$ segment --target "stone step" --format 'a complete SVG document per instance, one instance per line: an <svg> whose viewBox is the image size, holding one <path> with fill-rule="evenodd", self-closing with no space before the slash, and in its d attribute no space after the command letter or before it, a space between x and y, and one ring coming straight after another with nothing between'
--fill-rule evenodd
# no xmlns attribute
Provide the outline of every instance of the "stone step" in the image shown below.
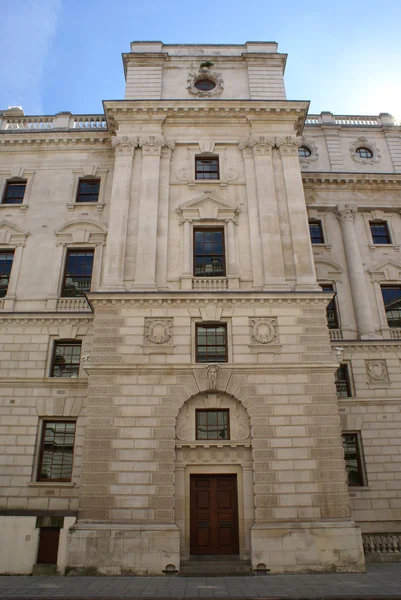
<svg viewBox="0 0 401 600"><path fill-rule="evenodd" d="M253 575L251 562L246 560L229 560L219 557L215 560L210 560L210 555L206 561L204 556L199 560L182 561L181 564L179 574L186 577L197 576L246 576Z"/></svg>

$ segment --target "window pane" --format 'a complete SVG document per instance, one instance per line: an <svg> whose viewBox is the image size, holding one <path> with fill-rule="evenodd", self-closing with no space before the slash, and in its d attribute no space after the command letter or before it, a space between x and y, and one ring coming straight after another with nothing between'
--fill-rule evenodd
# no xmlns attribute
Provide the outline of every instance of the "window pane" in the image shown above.
<svg viewBox="0 0 401 600"><path fill-rule="evenodd" d="M79 297L90 291L94 252L91 250L86 251L69 251L67 255L64 283L62 294L63 297Z"/></svg>
<svg viewBox="0 0 401 600"><path fill-rule="evenodd" d="M324 240L322 226L320 221L309 221L309 226L310 236L312 244L324 243Z"/></svg>
<svg viewBox="0 0 401 600"><path fill-rule="evenodd" d="M372 238L374 244L390 244L391 242L387 222L370 222L370 226Z"/></svg>
<svg viewBox="0 0 401 600"><path fill-rule="evenodd" d="M0 298L6 297L9 281L13 260L14 255L10 252L0 252Z"/></svg>
<svg viewBox="0 0 401 600"><path fill-rule="evenodd" d="M389 327L394 328L401 328L401 287L395 286L393 287L382 287L382 293L383 299L387 320Z"/></svg>
<svg viewBox="0 0 401 600"><path fill-rule="evenodd" d="M24 196L26 187L26 182L8 182L6 186L5 192L3 198L3 204L22 204Z"/></svg>
<svg viewBox="0 0 401 600"><path fill-rule="evenodd" d="M229 439L228 424L228 409L220 410L196 410L196 439L214 439L216 440Z"/></svg>
<svg viewBox="0 0 401 600"><path fill-rule="evenodd" d="M346 464L346 468L348 475L348 485L353 486L359 486L363 485L363 476L358 444L358 439L357 434L343 434L342 439L343 437L344 456Z"/></svg>
<svg viewBox="0 0 401 600"><path fill-rule="evenodd" d="M63 377L65 378L78 377L81 349L81 343L70 343L56 342L54 352L51 376L56 377Z"/></svg>
<svg viewBox="0 0 401 600"><path fill-rule="evenodd" d="M72 471L74 438L75 438L75 422L45 422L43 431L39 473L39 480L71 481Z"/></svg>
<svg viewBox="0 0 401 600"><path fill-rule="evenodd" d="M86 180L83 179L79 181L77 196L76 202L97 202L99 198L100 179Z"/></svg>
<svg viewBox="0 0 401 600"><path fill-rule="evenodd" d="M225 276L225 271L224 240L224 235L223 230L194 230L194 276Z"/></svg>
<svg viewBox="0 0 401 600"><path fill-rule="evenodd" d="M344 364L339 367L336 373L335 378L336 389L338 397L342 398L351 397L351 392L349 380L348 365Z"/></svg>

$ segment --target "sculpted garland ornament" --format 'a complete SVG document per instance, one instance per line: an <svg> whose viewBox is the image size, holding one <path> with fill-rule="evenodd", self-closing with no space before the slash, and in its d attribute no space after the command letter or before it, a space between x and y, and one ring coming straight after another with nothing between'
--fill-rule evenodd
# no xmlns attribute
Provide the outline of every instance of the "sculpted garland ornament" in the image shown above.
<svg viewBox="0 0 401 600"><path fill-rule="evenodd" d="M218 95L223 91L224 87L223 79L221 74L210 70L207 66L202 67L196 72L189 73L187 81L187 88L190 94L197 96L200 98L206 98Z"/></svg>

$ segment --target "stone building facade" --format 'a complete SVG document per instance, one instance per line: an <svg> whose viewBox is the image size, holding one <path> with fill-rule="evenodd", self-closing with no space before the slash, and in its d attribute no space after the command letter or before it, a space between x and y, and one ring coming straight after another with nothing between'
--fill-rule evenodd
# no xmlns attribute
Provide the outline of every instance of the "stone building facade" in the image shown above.
<svg viewBox="0 0 401 600"><path fill-rule="evenodd" d="M104 115L27 117L17 108L0 113L0 321L1 451L0 522L4 541L0 550L0 572L29 574L39 564L52 565L57 572L162 574L204 555L221 555L250 562L253 569L283 572L364 570L365 556L399 554L401 525L400 391L401 325L401 142L400 129L387 113L376 117L307 115L308 102L287 100L283 80L286 58L272 42L251 42L244 45L164 45L158 42L135 42L123 57L126 80L126 99L104 102Z"/></svg>

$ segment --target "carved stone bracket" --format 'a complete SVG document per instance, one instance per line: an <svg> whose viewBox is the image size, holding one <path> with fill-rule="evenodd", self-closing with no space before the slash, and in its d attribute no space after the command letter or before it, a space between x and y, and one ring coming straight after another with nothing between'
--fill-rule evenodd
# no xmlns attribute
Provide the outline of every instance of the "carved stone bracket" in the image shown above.
<svg viewBox="0 0 401 600"><path fill-rule="evenodd" d="M144 155L161 155L164 148L166 152L171 152L175 147L175 142L167 140L164 136L150 136L146 138L140 138L138 144L141 148Z"/></svg>
<svg viewBox="0 0 401 600"><path fill-rule="evenodd" d="M349 204L346 204L342 207L339 205L336 206L334 213L341 223L348 221L354 222L357 209Z"/></svg>
<svg viewBox="0 0 401 600"><path fill-rule="evenodd" d="M145 321L145 334L144 343L148 346L155 346L164 345L171 346L173 336L172 331L173 323L173 319L161 318L157 319L147 318Z"/></svg>
<svg viewBox="0 0 401 600"><path fill-rule="evenodd" d="M114 135L111 139L111 144L114 149L116 153L121 154L132 155L135 149L138 145L138 138L133 138L126 136L118 137Z"/></svg>

